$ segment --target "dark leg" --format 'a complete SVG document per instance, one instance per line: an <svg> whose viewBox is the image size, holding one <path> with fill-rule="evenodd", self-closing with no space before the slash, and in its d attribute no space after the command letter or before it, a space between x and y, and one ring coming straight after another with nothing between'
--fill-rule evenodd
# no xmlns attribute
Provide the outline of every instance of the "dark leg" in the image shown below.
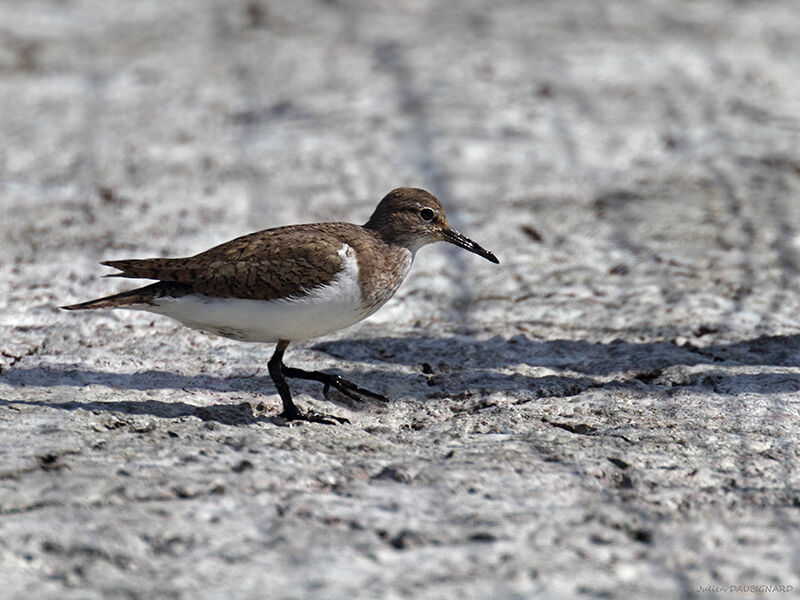
<svg viewBox="0 0 800 600"><path fill-rule="evenodd" d="M288 370L283 364L283 355L289 342L284 340L280 340L277 345L274 353L268 364L268 368L270 375L274 382L283 404L283 411L279 416L289 420L302 420L329 424L333 424L337 421L341 423L349 423L349 420L345 418L322 414L310 410L304 413L297 408L292 399L290 390L285 375Z"/></svg>

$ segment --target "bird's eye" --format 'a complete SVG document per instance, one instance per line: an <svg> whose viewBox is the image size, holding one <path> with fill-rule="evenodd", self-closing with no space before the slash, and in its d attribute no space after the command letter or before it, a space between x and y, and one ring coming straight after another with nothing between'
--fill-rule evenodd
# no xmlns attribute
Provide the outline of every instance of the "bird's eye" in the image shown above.
<svg viewBox="0 0 800 600"><path fill-rule="evenodd" d="M429 208L422 208L419 213L422 220L429 222L433 220L435 214L433 210Z"/></svg>

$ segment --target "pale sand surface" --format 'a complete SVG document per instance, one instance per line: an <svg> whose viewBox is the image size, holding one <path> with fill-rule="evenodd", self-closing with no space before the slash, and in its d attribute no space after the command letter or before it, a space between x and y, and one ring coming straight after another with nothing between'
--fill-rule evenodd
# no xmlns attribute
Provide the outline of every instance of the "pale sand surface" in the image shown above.
<svg viewBox="0 0 800 600"><path fill-rule="evenodd" d="M792 0L740 1L349 2L4 0L0 13L0 599L275 598L290 599L789 598L800 590L800 302L797 297L800 234L800 11ZM399 185L425 186L443 199L454 225L498 255L500 266L443 245L423 249L398 297L366 323L288 352L288 364L334 371L393 398L389 405L326 403L317 384L293 382L299 405L347 416L353 425L283 427L271 420L280 404L265 367L273 347L243 344L188 330L165 318L131 313L69 314L54 307L126 289L130 281L103 279L102 259L187 255L260 227L321 220L365 221L382 194ZM794 585L791 592L701 591L701 586Z"/></svg>

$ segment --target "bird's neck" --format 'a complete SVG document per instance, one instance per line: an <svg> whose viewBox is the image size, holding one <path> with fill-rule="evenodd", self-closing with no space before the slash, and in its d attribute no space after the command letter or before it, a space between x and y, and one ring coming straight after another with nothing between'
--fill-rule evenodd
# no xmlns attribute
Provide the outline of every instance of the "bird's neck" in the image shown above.
<svg viewBox="0 0 800 600"><path fill-rule="evenodd" d="M410 236L407 231L399 227L396 228L384 222L375 222L374 217L362 227L371 231L379 239L384 243L391 246L409 250L412 254L412 258L420 247L424 246L428 241L417 236Z"/></svg>

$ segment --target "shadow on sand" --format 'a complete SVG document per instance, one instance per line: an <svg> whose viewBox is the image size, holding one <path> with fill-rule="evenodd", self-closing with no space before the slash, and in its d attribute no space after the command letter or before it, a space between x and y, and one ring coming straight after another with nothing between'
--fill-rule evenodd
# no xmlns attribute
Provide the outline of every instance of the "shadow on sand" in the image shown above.
<svg viewBox="0 0 800 600"><path fill-rule="evenodd" d="M681 346L669 341L640 343L617 341L606 344L564 340L536 341L520 336L509 339L495 337L479 342L467 338L389 337L319 343L312 348L343 359L385 367L375 368L364 367L340 373L346 377L376 391L407 389L409 394L432 398L474 392L523 391L529 399L573 396L591 388L641 388L650 384L668 389L674 386L701 386L715 393L734 395L744 393L788 393L800 391L800 376L793 373L734 374L713 368L678 382L661 379L664 370L675 365L692 366L703 364L726 366L796 366L800 361L800 336L764 336L741 342L700 347L688 343ZM271 379L265 375L218 377L205 375L189 376L164 371L150 370L130 374L71 368L34 367L9 370L0 377L0 382L15 387L41 387L101 385L114 389L140 390L171 389L184 391L203 390L275 393ZM243 425L274 419L254 415L250 403L226 404L200 407L179 401L165 402L154 400L65 402L19 401L11 402L0 399L0 406L15 404L41 405L69 410L95 410L173 418L191 416L228 425ZM521 364L566 372L562 375L532 376L498 371ZM386 363L420 367L416 376L385 369ZM314 397L322 397L321 390L302 383L293 385L294 392L310 390ZM617 372L621 376L608 381Z"/></svg>

